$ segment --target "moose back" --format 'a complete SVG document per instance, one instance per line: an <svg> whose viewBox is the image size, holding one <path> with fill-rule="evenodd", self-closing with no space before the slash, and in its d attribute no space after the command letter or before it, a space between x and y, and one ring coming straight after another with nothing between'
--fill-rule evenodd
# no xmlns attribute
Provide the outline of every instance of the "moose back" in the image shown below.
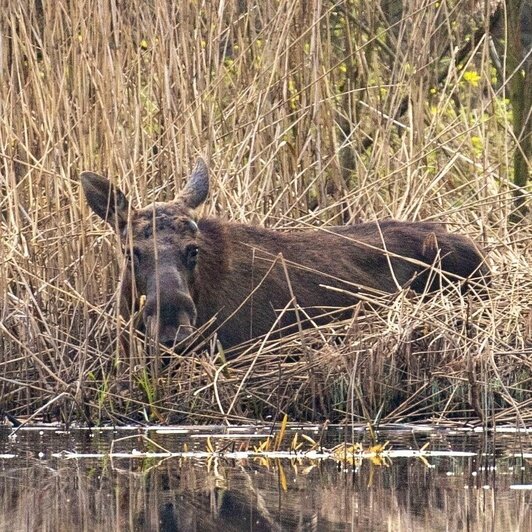
<svg viewBox="0 0 532 532"><path fill-rule="evenodd" d="M279 335L293 332L296 327L327 323L353 306L361 294L392 293L406 286L417 292L432 291L454 282L463 291L471 284L487 281L489 274L482 254L472 240L462 235L449 233L440 224L391 220L301 231L276 231L256 226L230 222L215 218L197 218L193 211L207 199L209 188L208 167L200 158L185 187L174 201L154 204L140 209L133 208L124 194L105 178L91 172L81 174L82 186L89 206L118 233L126 260L121 285L120 312L126 320L137 312L142 312L139 328L152 338L168 347L176 347L200 329L205 333L215 330L222 345L227 348L267 334Z"/></svg>

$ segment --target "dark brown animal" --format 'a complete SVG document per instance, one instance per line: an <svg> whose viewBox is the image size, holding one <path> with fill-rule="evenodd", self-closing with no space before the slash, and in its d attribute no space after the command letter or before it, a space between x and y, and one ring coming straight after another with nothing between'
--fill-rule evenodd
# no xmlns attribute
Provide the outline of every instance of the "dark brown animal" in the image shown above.
<svg viewBox="0 0 532 532"><path fill-rule="evenodd" d="M80 177L90 207L118 232L127 261L121 288L121 313L126 319L139 309L139 297L145 295L142 317L144 330L159 342L172 347L185 340L198 328L213 321L220 341L227 348L269 333L280 334L293 331L296 326L325 323L356 303L361 293L394 292L407 285L416 292L432 291L450 283L460 283L462 291L468 282L486 281L489 275L483 256L474 243L465 236L447 233L440 224L419 222L384 221L312 230L284 232L212 218L196 218L193 211L206 200L209 188L208 168L200 158L182 193L172 202L158 203L136 210L130 206L124 194L103 177L85 171Z"/></svg>

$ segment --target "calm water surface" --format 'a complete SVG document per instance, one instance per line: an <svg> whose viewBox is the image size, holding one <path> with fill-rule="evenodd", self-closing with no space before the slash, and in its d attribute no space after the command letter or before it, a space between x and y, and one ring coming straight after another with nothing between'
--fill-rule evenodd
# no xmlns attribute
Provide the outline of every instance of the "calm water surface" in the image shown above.
<svg viewBox="0 0 532 532"><path fill-rule="evenodd" d="M188 531L279 530L326 531L332 530L375 531L532 531L532 434L510 432L484 434L467 431L406 426L379 431L378 442L390 441L391 455L343 459L326 452L342 442L360 442L365 450L371 447L368 433L362 428L330 427L326 430L308 426L288 430L278 448L288 452L296 437L302 454L297 457L284 452L263 456L246 456L246 452L261 445L270 433L270 428L177 427L171 430L149 429L61 430L57 427L23 428L10 438L11 429L0 427L0 531ZM426 443L426 457L412 456L409 451L422 449Z"/></svg>

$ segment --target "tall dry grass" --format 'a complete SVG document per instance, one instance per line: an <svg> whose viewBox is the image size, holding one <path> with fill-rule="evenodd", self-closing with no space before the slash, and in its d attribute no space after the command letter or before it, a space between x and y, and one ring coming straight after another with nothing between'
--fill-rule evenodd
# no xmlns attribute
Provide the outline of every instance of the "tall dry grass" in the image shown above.
<svg viewBox="0 0 532 532"><path fill-rule="evenodd" d="M497 2L413 0L398 13L394 2L370 5L358 0L288 0L207 2L64 0L53 2L5 0L0 16L0 262L0 408L14 416L51 415L69 421L126 420L142 414L160 420L272 419L287 411L291 418L361 421L420 419L530 422L532 418L530 220L509 224L513 209L512 154L515 147L504 69L505 38L489 38L487 21ZM147 360L140 338L125 352L117 339L122 326L115 306L118 265L114 235L91 215L80 192L78 173L89 168L109 176L139 204L172 198L199 153L210 160L213 184L210 201L204 212L242 221L280 227L356 222L384 217L439 220L479 241L487 249L494 285L484 302L442 293L426 303L400 293L371 308L360 304L349 323L308 332L302 349L299 335L276 344L257 344L224 366L213 343L210 352L175 358L164 370ZM504 30L504 11L500 13L498 31Z"/></svg>

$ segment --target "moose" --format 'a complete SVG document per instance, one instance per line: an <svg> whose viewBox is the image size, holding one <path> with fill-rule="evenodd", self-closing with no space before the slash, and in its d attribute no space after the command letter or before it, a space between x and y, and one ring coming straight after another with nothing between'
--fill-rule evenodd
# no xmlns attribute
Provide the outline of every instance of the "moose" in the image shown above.
<svg viewBox="0 0 532 532"><path fill-rule="evenodd" d="M391 293L407 288L423 294L451 285L462 291L489 282L489 273L483 254L471 239L463 235L450 233L439 223L388 220L296 231L276 230L209 217L197 217L194 211L206 200L209 190L209 172L206 164L200 157L182 192L171 202L157 202L140 209L132 207L125 195L106 178L91 172L81 173L82 188L91 209L117 231L125 259L120 291L120 313L126 320L134 316L140 317L138 327L150 338L170 349L178 350L199 332L208 333L216 330L218 339L226 350L258 337L286 335L303 327L324 324L346 315L363 296Z"/></svg>

